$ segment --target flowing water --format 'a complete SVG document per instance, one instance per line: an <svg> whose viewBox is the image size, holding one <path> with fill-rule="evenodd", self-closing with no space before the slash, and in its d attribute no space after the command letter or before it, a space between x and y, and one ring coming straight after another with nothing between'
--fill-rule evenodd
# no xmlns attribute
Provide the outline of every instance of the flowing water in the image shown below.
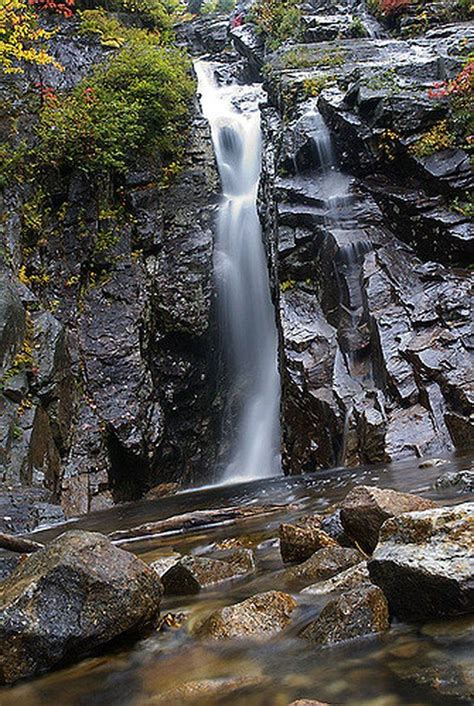
<svg viewBox="0 0 474 706"><path fill-rule="evenodd" d="M203 112L210 124L215 152L223 189L223 199L220 206L214 257L219 316L219 325L228 381L226 421L223 440L224 458L221 480L225 482L268 477L279 473L279 417L280 385L277 361L277 335L274 310L271 298L267 261L257 209L257 198L261 161L261 139L259 103L262 94L260 86L219 86L214 79L213 63L198 61L196 65Z"/></svg>
<svg viewBox="0 0 474 706"><path fill-rule="evenodd" d="M442 502L458 503L473 498L456 494L456 490L434 490L434 480L443 473L470 468L472 456L449 458L443 465L426 466L416 461L353 470L341 469L295 478L273 478L217 488L183 492L170 498L126 504L70 522L68 527L88 529L106 533L190 511L271 503L284 505L279 513L216 526L211 519L208 526L124 541L121 545L149 562L173 552L219 555L216 543L241 544L254 547L257 561L257 574L207 588L198 595L187 598L168 597L163 601L162 613L185 613L189 619L180 628L159 632L129 648L118 648L9 689L0 690L0 705L11 706L178 706L182 703L198 706L286 706L296 699L308 698L353 706L455 706L471 703L468 698L470 659L472 647L472 618L425 625L394 624L388 634L350 642L331 649L319 649L297 636L302 627L319 613L328 597L296 592L285 576L276 538L280 521L323 510L341 499L356 482L415 492ZM268 643L236 642L205 643L190 637L187 627L200 620L211 610L273 588L292 592L298 603L297 616L291 627ZM204 680L218 688L220 696L189 695L181 702L172 689ZM243 693L227 691L230 679L243 676L253 678ZM64 530L63 526L36 533L35 537L47 542Z"/></svg>

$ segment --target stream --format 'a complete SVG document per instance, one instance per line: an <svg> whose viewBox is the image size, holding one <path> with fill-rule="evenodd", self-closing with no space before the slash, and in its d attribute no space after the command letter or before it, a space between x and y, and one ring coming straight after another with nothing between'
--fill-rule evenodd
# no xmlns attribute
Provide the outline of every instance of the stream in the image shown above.
<svg viewBox="0 0 474 706"><path fill-rule="evenodd" d="M108 533L192 511L280 503L280 511L265 517L249 518L232 523L202 525L198 529L125 540L119 544L149 562L175 551L200 555L211 552L218 557L217 543L225 541L223 546L242 545L256 549L257 573L205 589L196 597L164 598L161 615L186 613L187 621L182 626L161 631L135 645L85 659L79 663L0 693L1 706L49 706L53 704L72 706L149 706L177 701L166 699L166 692L189 681L222 680L222 698L195 695L183 703L264 706L286 706L295 698L313 698L335 704L386 706L422 706L470 703L457 694L467 676L472 620L468 618L421 626L396 624L383 636L368 638L329 649L317 649L297 636L301 627L319 613L328 597L293 592L298 602L298 616L288 630L268 643L236 642L207 644L189 637L187 628L213 609L274 588L293 591L284 580L277 538L279 522L322 510L342 499L354 484L362 483L412 492L450 504L469 500L469 496L457 494L455 489L434 490L435 479L445 473L470 468L472 456L456 456L434 465L410 461L384 466L372 466L355 470L341 469L295 478L278 477L220 487L182 492L168 498L126 504L67 523L67 529L80 528ZM243 693L225 693L226 679L245 676L255 678ZM64 530L64 525L35 533L34 537L47 542Z"/></svg>

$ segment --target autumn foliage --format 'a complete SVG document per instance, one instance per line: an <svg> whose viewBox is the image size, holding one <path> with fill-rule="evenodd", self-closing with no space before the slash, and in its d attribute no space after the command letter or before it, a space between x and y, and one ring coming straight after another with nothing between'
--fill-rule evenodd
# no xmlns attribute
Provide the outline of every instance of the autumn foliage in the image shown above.
<svg viewBox="0 0 474 706"><path fill-rule="evenodd" d="M400 10L410 5L413 0L380 0L379 4L381 12L385 15L391 15Z"/></svg>
<svg viewBox="0 0 474 706"><path fill-rule="evenodd" d="M57 63L42 46L42 43L50 37L52 34L39 26L36 13L24 0L0 0L0 71L7 73L22 73L21 64L27 62L39 65L52 64L59 68Z"/></svg>
<svg viewBox="0 0 474 706"><path fill-rule="evenodd" d="M449 81L441 82L434 84L434 87L428 91L429 98L440 98L450 96L466 96L474 92L474 58L468 62L457 76L453 79Z"/></svg>
<svg viewBox="0 0 474 706"><path fill-rule="evenodd" d="M28 4L38 11L45 11L59 14L66 18L73 17L75 0L28 0Z"/></svg>

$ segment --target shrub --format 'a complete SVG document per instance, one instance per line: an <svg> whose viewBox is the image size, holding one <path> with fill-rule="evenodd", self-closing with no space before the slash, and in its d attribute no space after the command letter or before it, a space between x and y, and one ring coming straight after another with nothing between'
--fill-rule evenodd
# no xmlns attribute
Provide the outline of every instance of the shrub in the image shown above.
<svg viewBox="0 0 474 706"><path fill-rule="evenodd" d="M301 12L297 0L257 0L257 2L253 5L249 14L249 18L256 26L258 31L266 35L270 47L275 49L279 47L282 43L291 38L298 39L301 34Z"/></svg>
<svg viewBox="0 0 474 706"><path fill-rule="evenodd" d="M99 66L89 80L84 80L69 94L52 93L46 96L41 109L37 131L38 143L34 153L39 167L53 167L63 172L78 168L92 174L100 174L110 170L121 172L126 169L131 155L139 149L158 149L165 159L173 157L179 151L194 85L189 72L190 64L185 54L179 49L157 45L145 31L138 38L134 37L104 66Z"/></svg>
<svg viewBox="0 0 474 706"><path fill-rule="evenodd" d="M355 16L352 21L350 25L349 30L351 37L358 37L363 38L368 36L367 31L360 17Z"/></svg>
<svg viewBox="0 0 474 706"><path fill-rule="evenodd" d="M466 60L463 68L455 78L449 81L435 84L433 88L428 91L429 97L433 99L448 99L451 110L451 121L453 130L459 137L463 145L463 147L471 151L474 146L474 113L472 106L474 87L474 59L470 55Z"/></svg>
<svg viewBox="0 0 474 706"><path fill-rule="evenodd" d="M303 80L303 92L306 97L317 97L324 89L334 85L336 82L335 76L323 76L319 77L316 77Z"/></svg>
<svg viewBox="0 0 474 706"><path fill-rule="evenodd" d="M202 8L202 14L223 13L230 13L234 8L237 0L208 0L204 4Z"/></svg>
<svg viewBox="0 0 474 706"><path fill-rule="evenodd" d="M52 34L39 26L36 14L23 0L0 0L0 70L4 73L22 73L22 63L27 62L38 65L52 64L59 68L60 66L47 52L42 45Z"/></svg>
<svg viewBox="0 0 474 706"><path fill-rule="evenodd" d="M63 17L68 18L72 17L74 13L75 0L28 0L28 4L34 7L37 11L44 12L49 12L62 15Z"/></svg>
<svg viewBox="0 0 474 706"><path fill-rule="evenodd" d="M442 120L436 124L416 141L409 149L410 153L418 157L427 157L437 152L454 146L455 140L449 129L448 120Z"/></svg>

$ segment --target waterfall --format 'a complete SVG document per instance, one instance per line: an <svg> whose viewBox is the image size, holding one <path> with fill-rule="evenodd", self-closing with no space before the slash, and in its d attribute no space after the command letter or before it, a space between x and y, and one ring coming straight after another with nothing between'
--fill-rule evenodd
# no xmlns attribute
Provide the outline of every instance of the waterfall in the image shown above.
<svg viewBox="0 0 474 706"><path fill-rule="evenodd" d="M262 90L257 86L218 86L214 79L213 65L205 61L197 61L196 66L203 113L209 122L223 191L223 198L220 206L214 254L214 267L221 338L229 382L226 396L228 420L226 436L222 441L224 459L220 480L225 483L268 477L280 472L280 427L279 423L280 387L278 368L278 343L274 309L271 298L268 269L257 208L257 196L261 164L261 134L258 101Z"/></svg>

